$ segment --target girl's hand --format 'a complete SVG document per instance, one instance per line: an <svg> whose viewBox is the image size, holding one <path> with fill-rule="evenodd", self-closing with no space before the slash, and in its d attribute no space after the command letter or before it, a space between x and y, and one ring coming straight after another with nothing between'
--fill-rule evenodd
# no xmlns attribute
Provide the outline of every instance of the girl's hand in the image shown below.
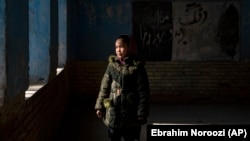
<svg viewBox="0 0 250 141"><path fill-rule="evenodd" d="M98 118L102 118L103 116L103 114L101 110L96 110L96 114Z"/></svg>

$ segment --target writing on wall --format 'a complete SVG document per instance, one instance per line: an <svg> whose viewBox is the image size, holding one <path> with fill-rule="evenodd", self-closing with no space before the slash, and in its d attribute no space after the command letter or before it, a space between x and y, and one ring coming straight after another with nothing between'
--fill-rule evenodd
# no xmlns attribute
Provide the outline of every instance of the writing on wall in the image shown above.
<svg viewBox="0 0 250 141"><path fill-rule="evenodd" d="M132 7L133 9L133 31L138 47L138 51L141 56L148 60L157 61L169 60L171 59L172 49L172 7L170 2L134 2Z"/></svg>
<svg viewBox="0 0 250 141"><path fill-rule="evenodd" d="M190 61L194 61L225 60L239 60L239 28L240 28L239 24L240 20L239 18L240 2L229 2L173 2L173 11L175 19L173 21L174 28L173 36L172 60Z"/></svg>
<svg viewBox="0 0 250 141"><path fill-rule="evenodd" d="M177 29L176 29L174 34L177 39L178 43L180 43L184 44L184 45L188 43L187 36L187 32L185 27L188 26L196 24L200 25L205 23L204 22L206 21L208 14L206 10L204 10L204 9L200 3L189 3L185 5L184 15L178 18L179 23L181 26Z"/></svg>

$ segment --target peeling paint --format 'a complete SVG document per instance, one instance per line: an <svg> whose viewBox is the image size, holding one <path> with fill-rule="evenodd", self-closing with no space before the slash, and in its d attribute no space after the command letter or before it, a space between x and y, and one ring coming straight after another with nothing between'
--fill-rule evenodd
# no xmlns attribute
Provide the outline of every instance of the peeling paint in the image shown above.
<svg viewBox="0 0 250 141"><path fill-rule="evenodd" d="M88 2L90 3L85 2L84 5L84 12L90 25L95 25L99 24L97 22L117 23L120 23L118 24L129 22L130 15L131 11L128 10L130 10L128 4L106 4L108 3L102 4L95 4Z"/></svg>
<svg viewBox="0 0 250 141"><path fill-rule="evenodd" d="M117 22L120 23L124 22L125 21L128 19L127 16L125 9L123 4L119 4L118 6L117 4L116 10L117 16L116 14L117 18Z"/></svg>
<svg viewBox="0 0 250 141"><path fill-rule="evenodd" d="M88 18L89 23L90 25L95 24L96 24L97 15L95 6L93 5L95 4L89 3L85 3L84 6L86 15Z"/></svg>
<svg viewBox="0 0 250 141"><path fill-rule="evenodd" d="M107 17L112 18L114 14L114 12L112 6L110 6L110 5L106 7L106 11Z"/></svg>

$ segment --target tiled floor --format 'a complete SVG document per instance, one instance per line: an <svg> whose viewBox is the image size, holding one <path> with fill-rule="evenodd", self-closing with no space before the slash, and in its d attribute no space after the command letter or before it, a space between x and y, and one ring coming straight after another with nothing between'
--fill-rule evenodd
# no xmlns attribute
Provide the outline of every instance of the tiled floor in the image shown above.
<svg viewBox="0 0 250 141"><path fill-rule="evenodd" d="M176 124L224 124L250 124L250 105L224 104L152 104L150 108L151 113L147 123L151 124L153 123ZM71 105L69 112L66 117L64 123L60 129L59 134L58 132L57 140L72 141L108 141L107 130L102 121L95 116L95 112L93 109L94 103L84 102L78 99ZM146 141L146 124L142 129L141 137L141 141Z"/></svg>

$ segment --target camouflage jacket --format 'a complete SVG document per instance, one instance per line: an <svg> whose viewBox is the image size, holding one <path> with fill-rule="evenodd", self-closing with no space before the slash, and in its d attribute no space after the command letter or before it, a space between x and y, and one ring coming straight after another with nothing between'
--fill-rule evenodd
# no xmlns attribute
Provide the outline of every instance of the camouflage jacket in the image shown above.
<svg viewBox="0 0 250 141"><path fill-rule="evenodd" d="M124 58L125 64L122 65L119 61L116 56L110 56L108 65L105 73L102 80L98 97L96 101L95 109L103 110L105 114L104 119L104 123L108 126L114 128L118 128L124 126L136 125L140 124L144 124L146 121L143 123L138 123L138 117L142 117L146 118L149 114L149 85L147 73L144 67L145 62L135 56L131 57Z"/></svg>

